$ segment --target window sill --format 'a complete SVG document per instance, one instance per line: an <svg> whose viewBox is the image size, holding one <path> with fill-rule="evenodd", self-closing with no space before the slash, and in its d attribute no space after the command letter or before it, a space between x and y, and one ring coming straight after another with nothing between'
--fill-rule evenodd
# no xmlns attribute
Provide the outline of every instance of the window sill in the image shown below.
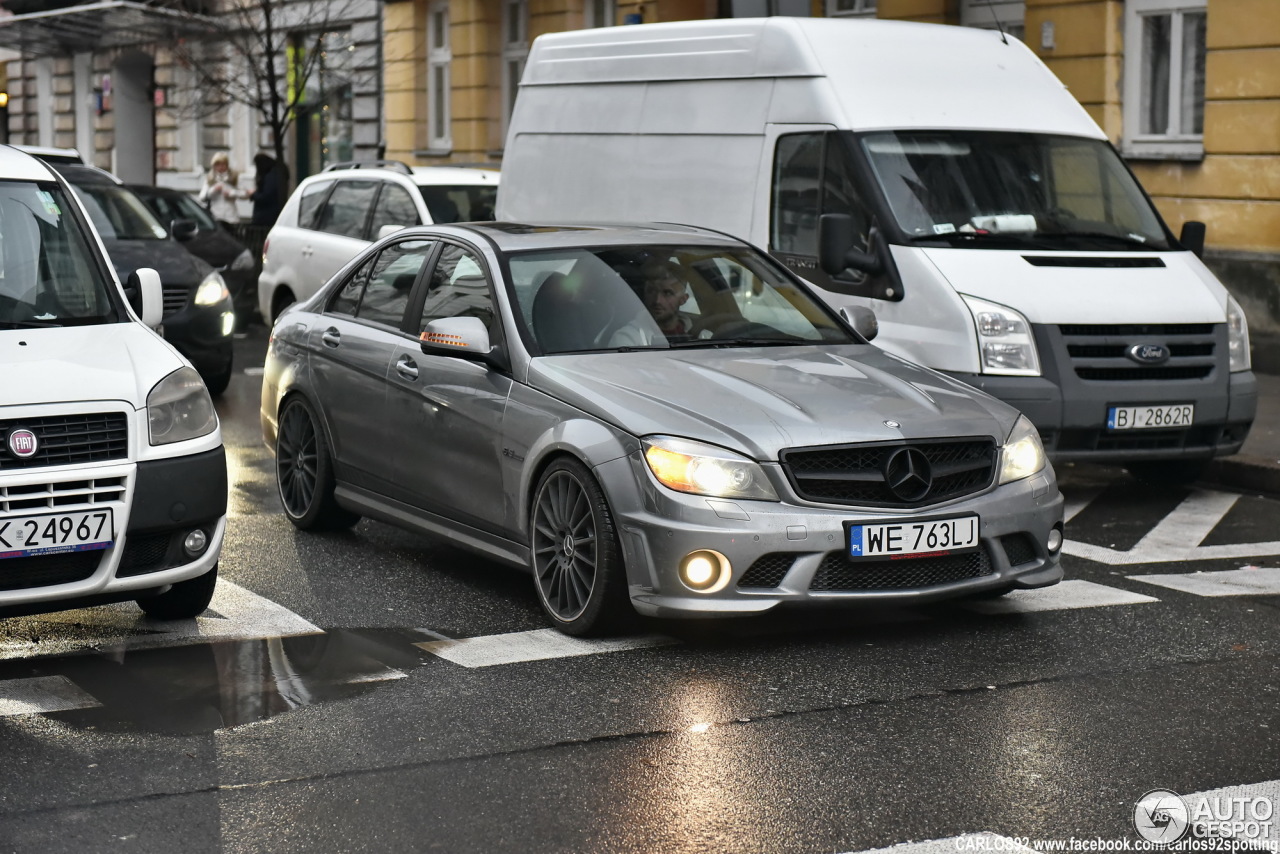
<svg viewBox="0 0 1280 854"><path fill-rule="evenodd" d="M1121 152L1126 159L1137 160L1199 162L1204 160L1205 154L1202 138L1191 140L1167 139L1145 139L1127 140L1122 144Z"/></svg>

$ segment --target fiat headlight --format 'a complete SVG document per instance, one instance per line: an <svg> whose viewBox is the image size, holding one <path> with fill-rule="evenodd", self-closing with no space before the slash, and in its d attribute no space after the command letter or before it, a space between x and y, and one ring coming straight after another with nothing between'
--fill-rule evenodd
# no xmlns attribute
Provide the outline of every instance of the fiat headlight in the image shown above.
<svg viewBox="0 0 1280 854"><path fill-rule="evenodd" d="M660 483L676 491L713 497L751 499L777 501L778 497L758 464L744 456L719 447L690 440L666 436L651 436L643 439L645 459L650 470Z"/></svg>
<svg viewBox="0 0 1280 854"><path fill-rule="evenodd" d="M213 432L218 423L211 398L200 376L193 368L184 366L161 380L150 392L147 399L150 441L151 445L162 445L197 438Z"/></svg>
<svg viewBox="0 0 1280 854"><path fill-rule="evenodd" d="M1235 298L1228 296L1227 311L1229 366L1231 372L1247 371L1251 369L1251 360L1249 334L1247 320L1243 310Z"/></svg>
<svg viewBox="0 0 1280 854"><path fill-rule="evenodd" d="M221 275L217 271L213 271L208 274L197 288L194 301L196 305L205 307L217 305L224 300L230 299L230 293Z"/></svg>
<svg viewBox="0 0 1280 854"><path fill-rule="evenodd" d="M973 316L978 336L978 342L982 373L987 374L1026 376L1040 376L1038 356L1030 325L1025 317L1013 309L965 295L961 295Z"/></svg>
<svg viewBox="0 0 1280 854"><path fill-rule="evenodd" d="M1035 427L1025 416L1020 416L1001 450L1001 469L999 483L1003 484L1029 477L1044 468L1046 464L1046 457L1041 440Z"/></svg>
<svg viewBox="0 0 1280 854"><path fill-rule="evenodd" d="M248 249L244 249L230 265L230 269L234 271L249 271L253 269L254 265L254 258L252 252Z"/></svg>

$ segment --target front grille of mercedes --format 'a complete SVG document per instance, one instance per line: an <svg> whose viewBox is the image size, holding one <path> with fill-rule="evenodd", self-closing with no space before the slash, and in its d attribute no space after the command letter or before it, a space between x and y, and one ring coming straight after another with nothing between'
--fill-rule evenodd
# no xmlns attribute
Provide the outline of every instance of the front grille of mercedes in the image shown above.
<svg viewBox="0 0 1280 854"><path fill-rule="evenodd" d="M984 547L965 554L921 558L852 562L841 552L830 552L823 559L809 587L810 591L888 591L930 588L949 583L991 575L994 569Z"/></svg>
<svg viewBox="0 0 1280 854"><path fill-rule="evenodd" d="M1066 324L1058 327L1077 378L1089 381L1181 381L1206 379L1213 373L1216 363L1215 328L1213 324ZM1131 347L1144 344L1158 344L1169 348L1169 359L1160 365L1144 365L1131 360L1127 354Z"/></svg>
<svg viewBox="0 0 1280 854"><path fill-rule="evenodd" d="M956 440L916 440L899 442L810 447L784 450L780 455L783 468L798 495L805 500L831 504L886 507L920 507L981 492L993 482L997 457L996 445L991 439L972 438ZM885 472L889 458L897 451L906 448L916 448L927 458L933 480L923 497L911 501L903 500L892 491L886 481Z"/></svg>

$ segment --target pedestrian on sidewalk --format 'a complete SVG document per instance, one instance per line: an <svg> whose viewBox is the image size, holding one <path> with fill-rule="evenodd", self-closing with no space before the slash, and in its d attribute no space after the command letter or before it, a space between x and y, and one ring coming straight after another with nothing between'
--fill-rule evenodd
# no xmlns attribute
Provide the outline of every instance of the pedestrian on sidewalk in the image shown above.
<svg viewBox="0 0 1280 854"><path fill-rule="evenodd" d="M230 168L228 153L218 152L213 155L199 198L202 203L206 204L215 220L229 228L233 228L239 224L240 218L235 201L242 195L237 186L238 174Z"/></svg>

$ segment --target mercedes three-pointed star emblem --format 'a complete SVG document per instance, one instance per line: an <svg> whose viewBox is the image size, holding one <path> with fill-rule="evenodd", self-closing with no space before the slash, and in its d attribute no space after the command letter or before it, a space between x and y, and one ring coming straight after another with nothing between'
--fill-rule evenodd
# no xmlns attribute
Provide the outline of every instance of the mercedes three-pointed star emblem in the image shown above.
<svg viewBox="0 0 1280 854"><path fill-rule="evenodd" d="M927 457L923 452L915 448L903 448L894 452L887 460L884 470L884 480L891 493L904 502L913 503L921 500L929 493L933 478L931 466Z"/></svg>

